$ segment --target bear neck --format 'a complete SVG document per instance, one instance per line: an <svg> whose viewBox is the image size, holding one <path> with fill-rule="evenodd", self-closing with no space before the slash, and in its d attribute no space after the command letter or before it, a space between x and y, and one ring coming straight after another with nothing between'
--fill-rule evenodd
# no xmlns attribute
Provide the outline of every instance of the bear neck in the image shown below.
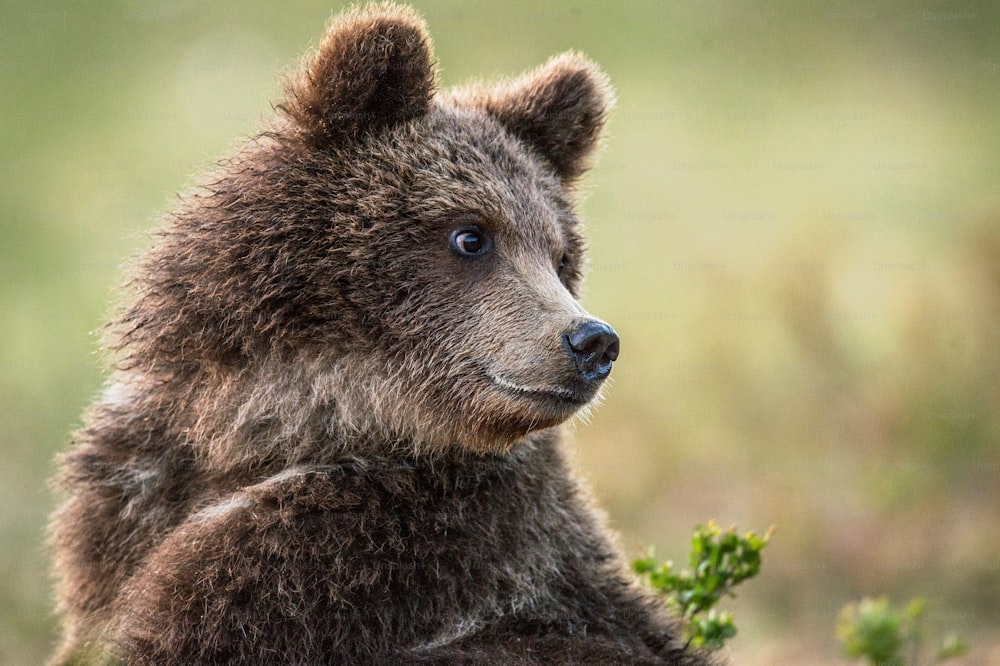
<svg viewBox="0 0 1000 666"><path fill-rule="evenodd" d="M397 394L401 383L372 359L334 352L312 353L292 356L282 352L239 367L225 367L209 363L135 365L117 370L97 407L95 421L133 428L143 424L152 430L144 435L136 432L135 439L167 440L191 458L189 466L217 478L238 478L244 481L296 466L335 464L346 458L397 459L426 458L461 463L503 459L538 438L526 434L493 453L474 453L464 443L447 439L434 440L415 432L392 408L408 399ZM538 432L554 434L556 428Z"/></svg>

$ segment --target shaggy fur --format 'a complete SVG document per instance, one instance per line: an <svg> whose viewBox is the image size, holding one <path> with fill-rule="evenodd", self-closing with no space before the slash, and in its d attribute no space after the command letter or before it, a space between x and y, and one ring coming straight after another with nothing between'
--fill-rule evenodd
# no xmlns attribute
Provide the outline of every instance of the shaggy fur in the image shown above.
<svg viewBox="0 0 1000 666"><path fill-rule="evenodd" d="M423 21L407 8L384 5L342 14L294 78L273 124L185 199L132 273L129 299L109 329L115 364L107 387L61 462L60 484L69 496L52 521L64 639L52 663L704 663L701 656L684 650L663 607L631 579L601 518L562 457L557 426L594 399L600 382L580 376L566 333L591 318L576 300L585 252L571 191L597 141L613 97L604 76L583 57L569 53L514 81L437 93L429 39ZM460 256L450 244L456 229L473 227L493 244L481 257Z"/></svg>

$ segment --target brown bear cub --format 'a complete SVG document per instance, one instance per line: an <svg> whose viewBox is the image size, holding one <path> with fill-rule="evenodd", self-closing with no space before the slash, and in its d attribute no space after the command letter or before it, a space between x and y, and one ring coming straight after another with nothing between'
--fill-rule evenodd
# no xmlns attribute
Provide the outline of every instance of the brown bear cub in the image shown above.
<svg viewBox="0 0 1000 666"><path fill-rule="evenodd" d="M613 101L606 79L590 61L570 53L505 84L439 91L425 24L409 9L384 5L342 14L290 84L278 118L171 213L154 247L138 261L129 284L131 296L109 330L114 374L62 462L61 486L70 497L53 518L64 639L53 663L204 664L596 663L702 664L705 658L684 648L662 604L638 586L562 453L557 426L593 400L618 353L618 337L577 302L585 247L572 195Z"/></svg>

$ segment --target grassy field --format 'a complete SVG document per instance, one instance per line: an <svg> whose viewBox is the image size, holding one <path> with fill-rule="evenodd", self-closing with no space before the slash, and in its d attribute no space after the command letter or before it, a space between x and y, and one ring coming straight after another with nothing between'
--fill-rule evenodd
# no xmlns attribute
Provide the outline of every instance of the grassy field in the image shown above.
<svg viewBox="0 0 1000 666"><path fill-rule="evenodd" d="M972 644L968 664L1000 664L1000 75L1000 9L990 2L712 2L550 3L416 2L431 26L445 84L522 71L565 49L579 49L603 65L618 90L619 104L583 205L593 246L586 307L618 328L623 348L605 404L572 432L579 464L633 553L654 544L660 557L683 558L692 526L710 519L758 531L777 526L761 573L731 605L741 632L729 651L735 664L842 664L832 630L840 607L866 594L928 598L928 630L956 629ZM122 262L147 244L146 233L196 174L252 132L280 92L279 78L319 36L336 3L196 3L190 0L32 3L15 0L0 4L0 402L0 541L0 664L39 663L54 639L43 524L57 499L48 486L52 460L103 381L95 334L109 311Z"/></svg>

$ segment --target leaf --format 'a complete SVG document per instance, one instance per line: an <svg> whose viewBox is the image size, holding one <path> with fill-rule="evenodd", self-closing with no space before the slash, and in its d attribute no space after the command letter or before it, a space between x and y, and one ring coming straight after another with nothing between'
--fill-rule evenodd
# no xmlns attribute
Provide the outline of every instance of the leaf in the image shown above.
<svg viewBox="0 0 1000 666"><path fill-rule="evenodd" d="M956 633L950 633L944 639L938 649L936 657L937 661L944 661L948 659L965 655L968 648L964 641Z"/></svg>
<svg viewBox="0 0 1000 666"><path fill-rule="evenodd" d="M923 616L926 609L926 601L922 598L917 597L911 600L906 606L902 614L907 618L912 619L918 619Z"/></svg>

